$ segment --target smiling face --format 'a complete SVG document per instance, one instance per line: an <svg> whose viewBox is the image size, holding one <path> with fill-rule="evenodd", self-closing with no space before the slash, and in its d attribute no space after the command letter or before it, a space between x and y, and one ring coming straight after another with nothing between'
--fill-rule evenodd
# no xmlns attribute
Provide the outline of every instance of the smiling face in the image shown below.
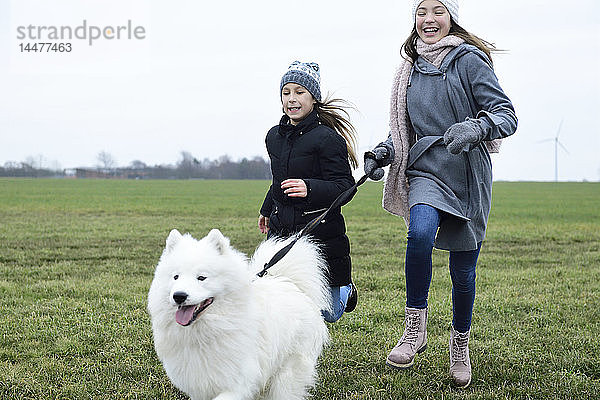
<svg viewBox="0 0 600 400"><path fill-rule="evenodd" d="M444 37L448 35L451 25L451 17L448 11L442 3L436 0L424 0L418 7L416 11L416 17L415 24L416 30L420 38L427 44L434 44Z"/></svg>
<svg viewBox="0 0 600 400"><path fill-rule="evenodd" d="M316 101L310 92L304 87L298 84L290 82L283 87L281 93L281 99L284 113L289 116L291 125L296 125L306 117L312 110Z"/></svg>

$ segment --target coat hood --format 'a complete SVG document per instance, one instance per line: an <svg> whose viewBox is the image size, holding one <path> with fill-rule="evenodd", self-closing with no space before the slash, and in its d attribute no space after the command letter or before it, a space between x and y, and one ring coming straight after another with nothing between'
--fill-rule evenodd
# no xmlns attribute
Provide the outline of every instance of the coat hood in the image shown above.
<svg viewBox="0 0 600 400"><path fill-rule="evenodd" d="M414 64L414 69L423 74L430 75L437 75L445 73L453 62L468 53L474 53L487 63L492 69L492 63L485 53L475 46L465 43L458 46L449 52L447 56L444 59L439 69L432 64L423 57L419 57Z"/></svg>

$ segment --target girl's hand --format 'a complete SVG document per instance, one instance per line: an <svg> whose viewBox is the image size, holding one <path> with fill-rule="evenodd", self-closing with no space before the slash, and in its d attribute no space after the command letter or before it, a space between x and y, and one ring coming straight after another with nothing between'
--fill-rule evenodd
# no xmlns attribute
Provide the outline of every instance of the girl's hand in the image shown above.
<svg viewBox="0 0 600 400"><path fill-rule="evenodd" d="M285 194L286 194L290 197L306 197L308 193L308 190L305 182L301 179L286 179L281 184L281 189L283 189Z"/></svg>
<svg viewBox="0 0 600 400"><path fill-rule="evenodd" d="M258 226L261 233L266 234L268 233L269 227L269 218L262 215L260 215L258 221Z"/></svg>
<svg viewBox="0 0 600 400"><path fill-rule="evenodd" d="M485 134L479 124L472 119L468 119L465 121L454 124L448 128L444 135L444 142L449 153L456 155L462 152L468 152L478 145L482 140Z"/></svg>

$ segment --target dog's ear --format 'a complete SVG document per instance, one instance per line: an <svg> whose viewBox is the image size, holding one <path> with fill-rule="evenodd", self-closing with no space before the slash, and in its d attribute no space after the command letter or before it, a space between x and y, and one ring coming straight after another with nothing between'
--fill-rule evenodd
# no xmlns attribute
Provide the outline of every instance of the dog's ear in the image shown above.
<svg viewBox="0 0 600 400"><path fill-rule="evenodd" d="M212 229L205 238L216 247L220 254L224 254L227 249L229 249L230 241L217 229Z"/></svg>
<svg viewBox="0 0 600 400"><path fill-rule="evenodd" d="M166 240L166 248L167 252L168 252L172 251L175 246L179 241L182 237L181 233L176 229L172 229L170 233Z"/></svg>

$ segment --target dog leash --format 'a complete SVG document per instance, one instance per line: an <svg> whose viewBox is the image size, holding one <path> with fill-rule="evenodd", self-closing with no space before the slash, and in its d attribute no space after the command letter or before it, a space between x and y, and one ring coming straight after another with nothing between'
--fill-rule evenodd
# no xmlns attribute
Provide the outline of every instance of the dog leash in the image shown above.
<svg viewBox="0 0 600 400"><path fill-rule="evenodd" d="M344 203L352 195L355 190L367 180L369 175L366 174L358 180L353 186L339 195L333 202L329 208L309 222L296 236L292 241L281 249L266 263L261 271L257 273L257 277L262 277L267 274L268 269L270 268L282 259L291 249L296 242L302 237L307 235L315 229L325 218L330 211Z"/></svg>

